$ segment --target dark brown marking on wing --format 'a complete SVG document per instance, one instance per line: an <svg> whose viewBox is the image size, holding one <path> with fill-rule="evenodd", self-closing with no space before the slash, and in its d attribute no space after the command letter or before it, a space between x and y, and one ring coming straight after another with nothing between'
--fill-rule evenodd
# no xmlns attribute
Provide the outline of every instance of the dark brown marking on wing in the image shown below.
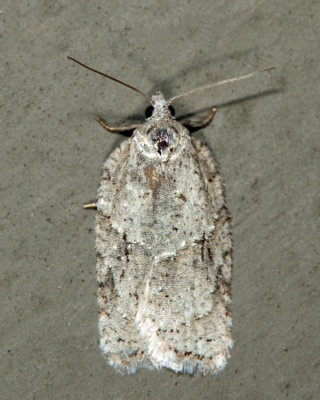
<svg viewBox="0 0 320 400"><path fill-rule="evenodd" d="M204 248L206 240L205 233L204 231L203 234L201 242L201 259L203 262L204 258Z"/></svg>
<svg viewBox="0 0 320 400"><path fill-rule="evenodd" d="M147 177L149 189L153 192L154 188L154 177L153 175L154 171L154 167L150 165L148 165L144 170L145 176Z"/></svg>
<svg viewBox="0 0 320 400"><path fill-rule="evenodd" d="M128 248L127 235L125 231L123 234L122 240L123 238L124 244L124 253L126 260L127 264L129 261L129 252ZM124 271L124 270L123 269L121 276L122 274L123 274L122 278L123 276L124 278ZM121 277L120 275L120 279Z"/></svg>

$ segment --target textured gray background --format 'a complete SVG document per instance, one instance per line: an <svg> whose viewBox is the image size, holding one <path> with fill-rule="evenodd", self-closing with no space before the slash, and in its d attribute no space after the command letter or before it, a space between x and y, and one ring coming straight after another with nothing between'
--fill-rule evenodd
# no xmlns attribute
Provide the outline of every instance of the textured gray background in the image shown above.
<svg viewBox="0 0 320 400"><path fill-rule="evenodd" d="M5 2L1 16L1 200L1 324L0 399L15 399L317 399L319 394L319 211L319 1L246 0L150 1L97 0L59 1L31 0ZM143 114L147 104L141 96L66 60L68 54L150 93L159 88L168 96L211 82L275 65L278 69L249 80L203 92L181 100L175 105L178 114L202 110L214 104L219 106L214 122L196 135L212 149L225 179L227 198L233 217L234 256L233 293L234 350L226 369L216 376L186 376L165 370L155 371L141 370L133 376L121 376L105 363L98 347L94 236L94 212L82 210L82 203L94 199L104 158L124 139L120 136L106 133L93 119L98 113L111 122L125 122Z"/></svg>

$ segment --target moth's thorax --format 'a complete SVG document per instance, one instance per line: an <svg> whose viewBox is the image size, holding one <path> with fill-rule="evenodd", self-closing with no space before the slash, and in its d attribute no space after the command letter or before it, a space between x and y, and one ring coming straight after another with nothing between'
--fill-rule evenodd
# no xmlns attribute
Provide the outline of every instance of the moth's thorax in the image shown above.
<svg viewBox="0 0 320 400"><path fill-rule="evenodd" d="M189 134L186 128L178 122L171 118L164 120L157 120L149 119L142 125L138 127L134 133L133 141L135 142L138 153L147 158L151 158L155 161L164 162L177 158L184 149L190 138Z"/></svg>

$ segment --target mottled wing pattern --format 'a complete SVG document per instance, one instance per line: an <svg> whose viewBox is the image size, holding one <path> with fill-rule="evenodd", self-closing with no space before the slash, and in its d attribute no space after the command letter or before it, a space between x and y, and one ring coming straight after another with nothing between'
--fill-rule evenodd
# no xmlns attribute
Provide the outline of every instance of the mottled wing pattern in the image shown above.
<svg viewBox="0 0 320 400"><path fill-rule="evenodd" d="M97 270L99 286L98 299L100 307L100 319L99 323L101 348L112 365L133 373L140 365L152 368L168 367L176 371L192 372L196 368L205 373L213 373L224 367L232 345L231 332L231 305L230 292L231 270L231 239L228 214L223 194L223 185L217 168L207 148L198 141L190 138L188 132L184 129L178 157L172 158L165 164L145 156L135 148L134 135L113 152L106 162L98 195L97 211Z"/></svg>

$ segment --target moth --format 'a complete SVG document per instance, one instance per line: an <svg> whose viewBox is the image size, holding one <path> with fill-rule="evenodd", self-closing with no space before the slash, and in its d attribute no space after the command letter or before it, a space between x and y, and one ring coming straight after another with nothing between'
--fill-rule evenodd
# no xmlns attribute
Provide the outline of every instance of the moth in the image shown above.
<svg viewBox="0 0 320 400"><path fill-rule="evenodd" d="M68 57L84 67L107 77L132 89L144 96L150 102L145 123L121 127L112 127L99 117L96 118L105 129L112 131L133 131L132 136L121 144L107 159L104 166L96 203L84 205L96 209L96 241L100 346L110 365L123 372L134 373L140 366L152 369L165 367L177 372L193 373L196 369L205 374L216 373L224 368L232 348L231 287L232 254L231 221L224 195L224 188L218 168L207 147L192 136L186 126L197 128L207 125L215 115L216 109L212 109L207 118L198 124L188 121L183 124L176 120L171 103L177 99L194 92L249 77L255 73L207 85L166 100L160 91L150 97L134 87L87 66L72 58Z"/></svg>

